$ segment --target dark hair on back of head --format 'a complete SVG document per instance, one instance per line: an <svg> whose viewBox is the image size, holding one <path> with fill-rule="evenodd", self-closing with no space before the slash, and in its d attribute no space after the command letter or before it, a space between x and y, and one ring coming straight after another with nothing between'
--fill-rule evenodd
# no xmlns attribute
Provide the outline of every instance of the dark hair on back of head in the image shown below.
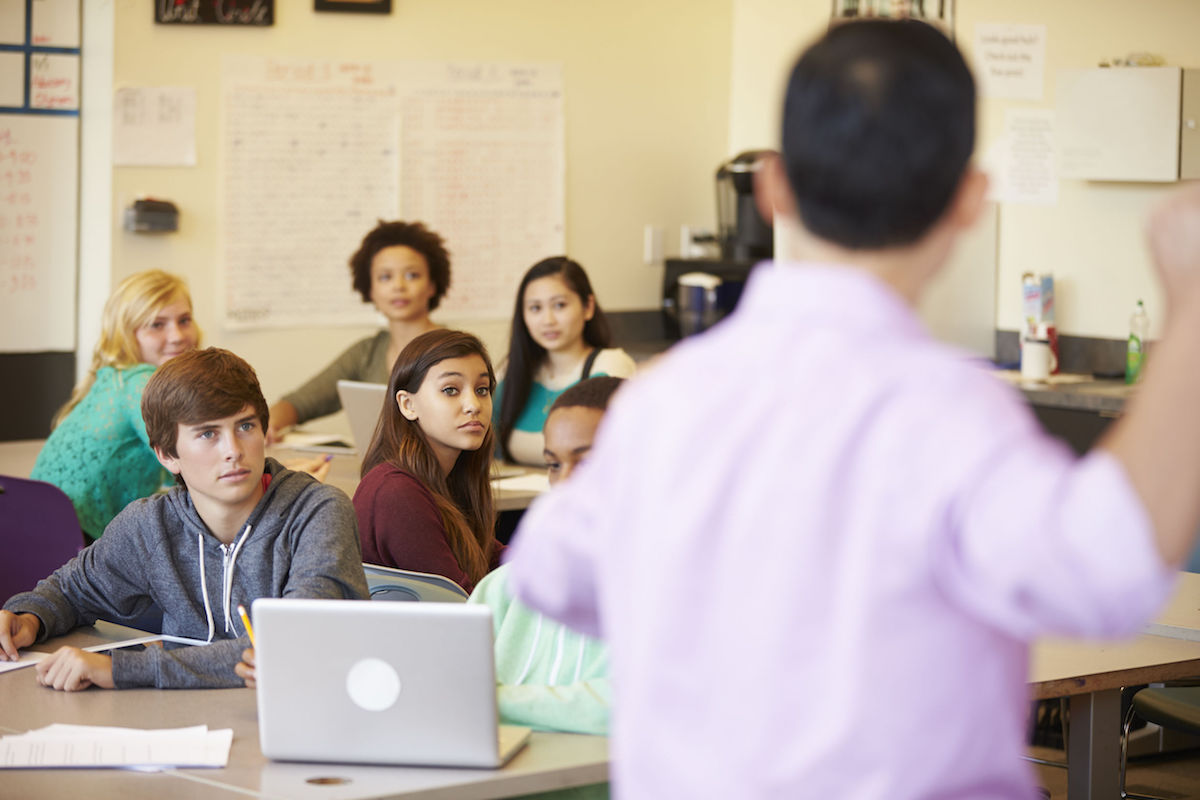
<svg viewBox="0 0 1200 800"><path fill-rule="evenodd" d="M946 211L960 183L975 145L975 87L971 73L955 45L933 26L914 20L872 20L838 24L800 57L789 79L783 117L783 159L801 221L809 232L832 243L851 249L876 249L918 242Z"/></svg>
<svg viewBox="0 0 1200 800"><path fill-rule="evenodd" d="M364 302L371 302L371 262L381 250L395 246L407 246L423 256L428 266L430 280L435 288L428 307L429 312L435 310L448 289L451 281L450 258L441 236L425 227L421 222L385 221L380 220L375 228L366 234L359 248L349 260L353 288L360 294Z"/></svg>
<svg viewBox="0 0 1200 800"><path fill-rule="evenodd" d="M550 409L549 414L561 408L582 407L602 411L606 411L612 397L624 381L622 378L607 376L598 376L583 380L565 389L556 399Z"/></svg>
<svg viewBox="0 0 1200 800"><path fill-rule="evenodd" d="M232 416L248 406L252 408L264 432L269 424L269 411L255 372L247 362L230 351L214 347L189 351L172 358L156 370L147 383L141 399L141 409L147 432L149 444L174 458L178 456L177 448L179 424L193 425Z"/></svg>

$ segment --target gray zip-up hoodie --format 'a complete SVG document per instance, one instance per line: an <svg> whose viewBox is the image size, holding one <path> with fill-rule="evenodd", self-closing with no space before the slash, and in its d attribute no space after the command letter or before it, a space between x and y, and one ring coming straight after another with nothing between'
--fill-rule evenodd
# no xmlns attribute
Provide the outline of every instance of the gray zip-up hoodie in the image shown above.
<svg viewBox="0 0 1200 800"><path fill-rule="evenodd" d="M102 537L30 591L14 596L3 605L6 611L35 614L42 622L39 642L102 618L134 618L156 603L163 613L163 633L211 642L208 646L189 646L113 652L113 676L116 687L217 688L242 685L233 669L249 642L235 608L240 603L247 606L258 597L364 599L368 597L353 506L345 493L267 458L266 471L272 476L266 491L232 544L222 545L200 518L187 491L183 487L129 504L109 525Z"/></svg>

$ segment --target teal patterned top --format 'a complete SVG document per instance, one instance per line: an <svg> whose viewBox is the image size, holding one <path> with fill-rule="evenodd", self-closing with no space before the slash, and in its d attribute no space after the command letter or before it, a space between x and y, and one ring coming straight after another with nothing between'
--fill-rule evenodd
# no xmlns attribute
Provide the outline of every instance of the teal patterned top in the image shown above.
<svg viewBox="0 0 1200 800"><path fill-rule="evenodd" d="M97 373L95 383L80 402L50 435L40 453L31 474L33 479L49 482L61 488L72 501L84 533L92 539L99 538L112 518L133 500L151 495L161 487L169 474L158 461L150 447L140 407L142 393L155 368L148 363L126 368L102 367Z"/></svg>

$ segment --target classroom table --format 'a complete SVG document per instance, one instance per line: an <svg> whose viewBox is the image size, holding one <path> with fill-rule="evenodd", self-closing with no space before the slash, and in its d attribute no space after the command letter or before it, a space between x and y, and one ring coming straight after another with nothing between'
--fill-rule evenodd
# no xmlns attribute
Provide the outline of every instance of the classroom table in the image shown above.
<svg viewBox="0 0 1200 800"><path fill-rule="evenodd" d="M1120 734L1123 723L1121 716L1121 688L1128 686L1200 677L1200 587L1200 574L1181 573L1177 589L1166 609L1146 630L1151 631L1128 640L1112 642L1049 640L1039 642L1033 647L1030 679L1034 699L1068 697L1070 719L1067 740L1068 800L1119 797Z"/></svg>
<svg viewBox="0 0 1200 800"><path fill-rule="evenodd" d="M332 454L330 470L324 482L341 489L352 498L360 479L359 471L361 462L356 454L340 454ZM514 486L511 481L494 481L492 485L496 511L522 510L528 507L534 499L542 493L542 489L535 489L522 486ZM268 454L285 463L310 460L320 454L312 452L291 449L281 446L275 446L268 449ZM532 477L546 474L546 470L522 466L506 465L507 469Z"/></svg>
<svg viewBox="0 0 1200 800"><path fill-rule="evenodd" d="M28 477L45 440L26 440L0 443L0 475ZM542 493L538 490L514 485L510 482L493 482L493 495L497 512L526 509L534 499ZM359 480L359 458L353 454L335 454L331 462L331 468L325 482L341 489L352 497ZM311 460L319 454L277 446L268 448L268 454L284 462ZM546 470L528 467L518 467L525 474L531 476L544 475Z"/></svg>
<svg viewBox="0 0 1200 800"><path fill-rule="evenodd" d="M245 796L323 800L354 800L358 798L439 798L444 800L506 797L607 781L608 750L606 737L535 732L527 746L499 770L363 766L271 762L260 754L254 690L244 688L220 690L90 690L74 693L57 692L37 685L33 666L0 674L0 732L13 733L40 728L55 722L167 729L205 723L212 729L233 728L234 734L228 765L222 769L170 769L155 773L114 770L0 770L0 796L18 798L88 798L92 800L171 797L177 799ZM63 644L83 646L132 638L140 632L101 622L34 648L49 651Z"/></svg>

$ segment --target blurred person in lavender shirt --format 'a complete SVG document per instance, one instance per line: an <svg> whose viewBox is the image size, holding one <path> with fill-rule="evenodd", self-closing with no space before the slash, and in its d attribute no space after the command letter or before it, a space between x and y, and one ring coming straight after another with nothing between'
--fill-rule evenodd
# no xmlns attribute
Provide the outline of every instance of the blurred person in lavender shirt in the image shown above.
<svg viewBox="0 0 1200 800"><path fill-rule="evenodd" d="M786 230L792 259L757 265L735 313L713 329L681 343L616 397L587 464L527 512L511 553L511 587L527 605L610 644L612 692L611 743L613 790L622 797L1032 798L1037 794L1025 752L1028 643L1041 634L1116 636L1135 633L1166 597L1200 520L1200 370L1200 187L1173 197L1151 219L1150 244L1170 307L1164 338L1156 345L1137 395L1093 451L1080 459L1042 431L1021 395L927 333L913 308L985 204L986 178L971 163L975 134L975 83L957 48L937 30L916 21L873 20L835 26L800 57L789 81L783 117L782 158L763 166L759 188Z"/></svg>

